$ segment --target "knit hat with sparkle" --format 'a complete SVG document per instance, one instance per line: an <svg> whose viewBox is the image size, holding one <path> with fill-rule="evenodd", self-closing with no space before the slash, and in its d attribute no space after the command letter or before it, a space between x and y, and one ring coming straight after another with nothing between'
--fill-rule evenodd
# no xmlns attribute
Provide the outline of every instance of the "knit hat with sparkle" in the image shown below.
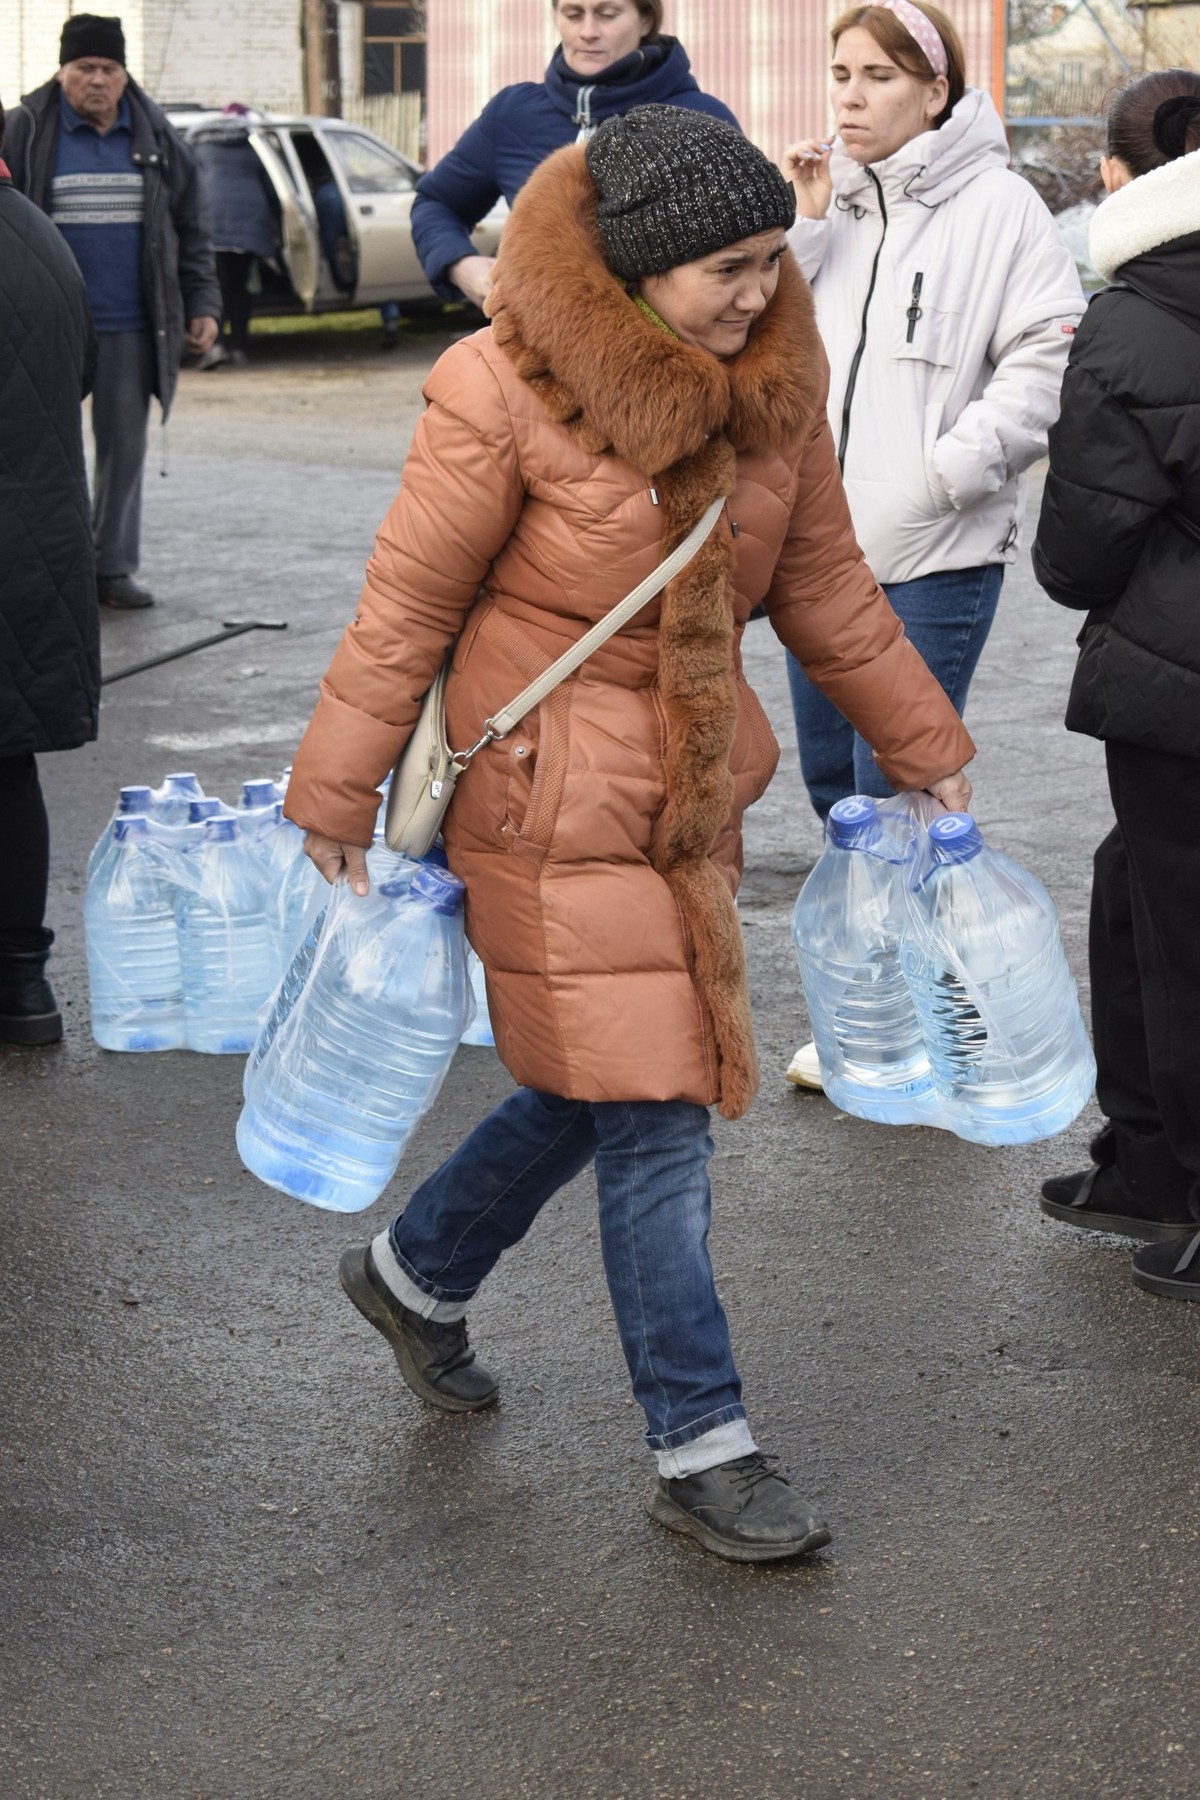
<svg viewBox="0 0 1200 1800"><path fill-rule="evenodd" d="M791 227L796 213L793 189L767 157L733 126L712 116L678 106L645 105L604 121L586 144L587 166L599 193L598 224L610 268L627 281L667 271L767 229Z"/></svg>
<svg viewBox="0 0 1200 1800"><path fill-rule="evenodd" d="M62 27L60 46L60 67L85 58L103 58L125 65L126 51L121 19L116 16L104 16L82 13L69 17Z"/></svg>

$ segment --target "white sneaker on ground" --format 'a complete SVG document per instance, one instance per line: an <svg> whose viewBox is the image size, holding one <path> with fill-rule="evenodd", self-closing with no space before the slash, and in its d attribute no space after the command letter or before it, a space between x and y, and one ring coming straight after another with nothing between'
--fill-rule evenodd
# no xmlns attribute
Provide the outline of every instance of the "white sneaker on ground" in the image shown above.
<svg viewBox="0 0 1200 1800"><path fill-rule="evenodd" d="M786 1072L786 1079L796 1086L823 1092L823 1083L819 1061L815 1043L810 1041L799 1048L794 1055Z"/></svg>

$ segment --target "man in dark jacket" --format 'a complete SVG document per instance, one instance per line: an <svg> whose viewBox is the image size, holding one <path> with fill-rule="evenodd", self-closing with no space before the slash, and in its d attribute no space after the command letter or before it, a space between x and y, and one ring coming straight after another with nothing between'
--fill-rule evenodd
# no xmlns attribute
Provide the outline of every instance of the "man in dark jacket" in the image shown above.
<svg viewBox="0 0 1200 1800"><path fill-rule="evenodd" d="M78 13L63 25L58 75L24 99L8 120L7 157L14 185L51 217L77 258L91 303L100 347L92 402L96 461L93 519L101 603L124 608L150 606L154 597L132 579L139 563L141 498L150 396L158 395L165 420L174 393L182 350L205 353L215 341L221 309L206 208L193 158L162 112L127 74L120 19Z"/></svg>
<svg viewBox="0 0 1200 1800"><path fill-rule="evenodd" d="M99 685L99 632L80 405L90 385L95 346L84 282L62 236L11 184L5 163L0 159L0 472L0 748L0 815L7 851L0 891L0 1041L24 1045L56 1042L63 1024L44 972L53 935L44 925L48 875L48 823L35 760L36 752L73 748L96 738ZM0 148L5 117L0 106Z"/></svg>

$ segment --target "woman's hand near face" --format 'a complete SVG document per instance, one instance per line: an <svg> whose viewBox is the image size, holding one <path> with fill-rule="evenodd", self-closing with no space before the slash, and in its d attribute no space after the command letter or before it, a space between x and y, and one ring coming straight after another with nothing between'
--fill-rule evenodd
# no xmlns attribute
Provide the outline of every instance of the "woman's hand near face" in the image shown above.
<svg viewBox="0 0 1200 1800"><path fill-rule="evenodd" d="M365 895L370 891L365 852L360 846L345 844L309 830L304 839L304 851L322 876L331 884L345 871L352 889L356 894Z"/></svg>
<svg viewBox="0 0 1200 1800"><path fill-rule="evenodd" d="M482 308L490 286L496 258L489 256L471 255L460 259L448 267L446 272L448 280L460 290L469 301Z"/></svg>
<svg viewBox="0 0 1200 1800"><path fill-rule="evenodd" d="M972 786L963 770L928 785L926 791L941 802L949 812L965 812L969 810L972 793Z"/></svg>
<svg viewBox="0 0 1200 1800"><path fill-rule="evenodd" d="M794 189L799 215L812 220L821 220L826 216L832 200L833 188L829 167L831 144L818 140L803 140L788 147L784 152L779 167Z"/></svg>

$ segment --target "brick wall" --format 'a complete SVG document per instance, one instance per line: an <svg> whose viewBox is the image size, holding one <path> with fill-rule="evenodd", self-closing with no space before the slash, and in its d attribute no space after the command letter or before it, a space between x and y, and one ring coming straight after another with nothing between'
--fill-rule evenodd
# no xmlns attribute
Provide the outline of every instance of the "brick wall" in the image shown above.
<svg viewBox="0 0 1200 1800"><path fill-rule="evenodd" d="M302 110L303 90L299 36L300 0L112 0L112 9L122 17L130 72L155 98L166 102L188 100L219 106L234 100L277 111ZM59 32L69 13L85 9L66 0L0 0L0 96L9 104L50 77L58 66ZM97 0L90 10L110 11Z"/></svg>

